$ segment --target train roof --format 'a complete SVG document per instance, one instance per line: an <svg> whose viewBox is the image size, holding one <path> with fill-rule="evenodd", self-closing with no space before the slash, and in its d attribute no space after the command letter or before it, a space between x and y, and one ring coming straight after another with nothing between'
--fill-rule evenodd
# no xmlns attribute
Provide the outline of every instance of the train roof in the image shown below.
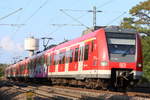
<svg viewBox="0 0 150 100"><path fill-rule="evenodd" d="M96 26L93 28L91 29L97 30L102 28L107 32L115 32L120 33L118 32L123 33L137 33L137 31L135 29L123 28L119 26Z"/></svg>
<svg viewBox="0 0 150 100"><path fill-rule="evenodd" d="M137 31L133 29L128 29L122 28L115 26L109 26L111 27L106 27L103 29L107 32L111 32L122 33L135 33L133 34L137 33Z"/></svg>

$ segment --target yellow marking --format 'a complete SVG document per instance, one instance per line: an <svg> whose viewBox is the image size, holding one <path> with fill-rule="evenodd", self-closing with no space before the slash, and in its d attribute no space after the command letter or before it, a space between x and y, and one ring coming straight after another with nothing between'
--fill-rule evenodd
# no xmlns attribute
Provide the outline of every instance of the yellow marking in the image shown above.
<svg viewBox="0 0 150 100"><path fill-rule="evenodd" d="M89 38L91 39L84 40L84 42L88 42L96 39L97 38Z"/></svg>

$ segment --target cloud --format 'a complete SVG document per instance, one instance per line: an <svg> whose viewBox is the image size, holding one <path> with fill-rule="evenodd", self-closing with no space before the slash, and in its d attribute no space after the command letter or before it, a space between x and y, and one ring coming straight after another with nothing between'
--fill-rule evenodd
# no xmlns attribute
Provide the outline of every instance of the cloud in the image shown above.
<svg viewBox="0 0 150 100"><path fill-rule="evenodd" d="M4 50L11 52L23 52L23 45L19 44L21 43L16 43L8 36L3 37L0 41L0 48L2 48Z"/></svg>

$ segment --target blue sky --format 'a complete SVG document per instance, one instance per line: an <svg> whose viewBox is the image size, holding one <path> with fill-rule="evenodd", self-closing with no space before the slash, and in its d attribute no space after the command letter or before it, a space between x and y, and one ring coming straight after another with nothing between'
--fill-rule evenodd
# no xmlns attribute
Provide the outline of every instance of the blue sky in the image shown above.
<svg viewBox="0 0 150 100"><path fill-rule="evenodd" d="M4 19L0 20L0 63L12 63L13 61L13 57L18 57L22 59L29 54L24 50L24 40L26 37L33 36L37 38L48 37L53 37L54 39L55 40L51 40L49 44L59 43L65 39L69 39L70 40L75 38L81 36L82 31L86 29L85 27L81 26L69 26L55 27L50 24L79 24L79 23L73 20L60 11L60 9L84 10L91 10L96 5L97 9L102 11L103 12L97 14L97 25L119 25L121 22L123 17L125 17L129 16L128 11L134 6L140 2L144 1L146 0L0 0L0 19L5 16L15 11L20 8L24 8L23 9L12 15L7 17ZM89 27L92 26L92 13L72 11L64 11L75 18L79 18L78 20L84 24ZM19 27L8 25L1 25L3 24L26 24L23 26ZM43 50L42 46L40 46L40 50ZM40 41L40 45L42 45L42 41ZM124 14L122 13L127 12ZM117 17L120 16L119 18Z"/></svg>

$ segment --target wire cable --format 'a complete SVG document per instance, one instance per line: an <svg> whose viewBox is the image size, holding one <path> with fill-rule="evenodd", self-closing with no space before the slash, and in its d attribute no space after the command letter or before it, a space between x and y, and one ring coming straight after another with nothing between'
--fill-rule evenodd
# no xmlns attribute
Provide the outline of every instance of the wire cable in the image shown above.
<svg viewBox="0 0 150 100"><path fill-rule="evenodd" d="M89 29L89 27L85 25L77 19L73 17L64 11L65 10L60 9L60 11L61 11L66 15L72 19L80 24L88 29Z"/></svg>
<svg viewBox="0 0 150 100"><path fill-rule="evenodd" d="M109 4L115 0L108 0L108 1L98 6L97 9L101 8Z"/></svg>
<svg viewBox="0 0 150 100"><path fill-rule="evenodd" d="M48 0L45 0L45 1L35 12L24 21L24 25L25 24L35 16L40 10L42 8L48 3ZM17 30L16 28L16 31L13 33L16 34L22 27L20 25L20 28L19 26ZM14 36L14 35L13 34L13 36Z"/></svg>
<svg viewBox="0 0 150 100"><path fill-rule="evenodd" d="M107 24L105 25L107 26L111 24L115 21L119 19L121 17L127 13L128 12L123 12L123 13L111 21Z"/></svg>
<svg viewBox="0 0 150 100"><path fill-rule="evenodd" d="M65 26L66 25L59 25L61 26L57 26L59 27L53 31L48 34L51 35L56 32L60 30L61 28ZM79 19L85 16L84 15L84 14L80 16L76 19ZM80 26L84 26L82 25L80 24ZM88 13L87 11L86 13Z"/></svg>
<svg viewBox="0 0 150 100"><path fill-rule="evenodd" d="M16 10L5 16L0 18L0 20L2 20L18 12L24 8L20 8Z"/></svg>
<svg viewBox="0 0 150 100"><path fill-rule="evenodd" d="M34 13L25 20L25 23L27 23L32 17L38 13L40 9L44 7L48 2L48 0L46 0Z"/></svg>

